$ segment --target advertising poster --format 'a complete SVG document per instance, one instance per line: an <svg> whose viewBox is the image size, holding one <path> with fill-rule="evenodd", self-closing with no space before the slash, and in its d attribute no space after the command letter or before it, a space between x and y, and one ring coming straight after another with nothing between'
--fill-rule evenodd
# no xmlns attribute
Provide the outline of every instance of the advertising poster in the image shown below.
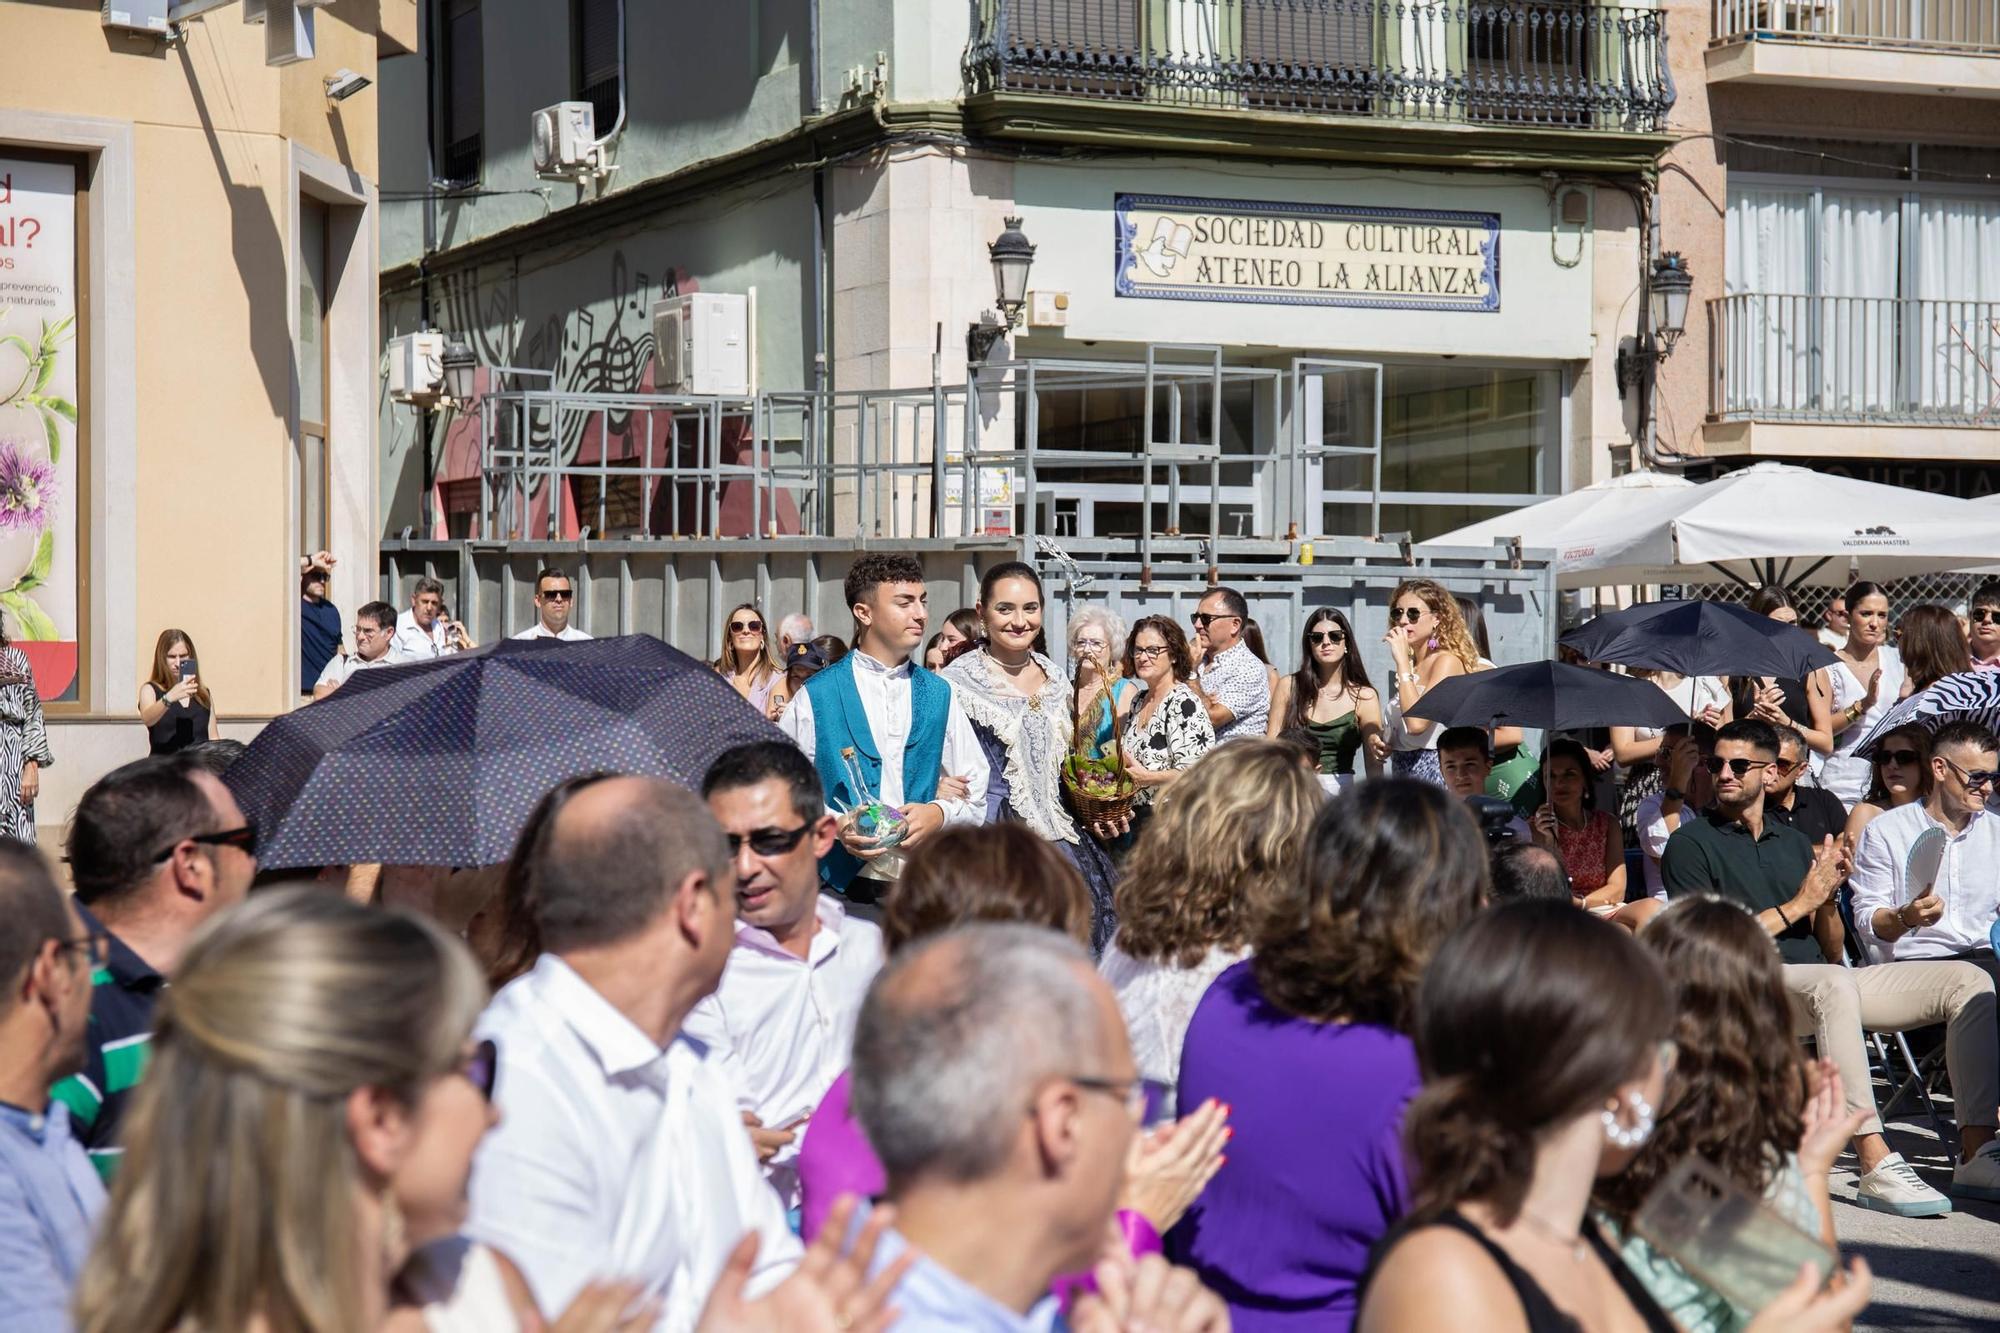
<svg viewBox="0 0 2000 1333"><path fill-rule="evenodd" d="M79 698L79 542L77 428L80 352L77 326L76 167L70 164L0 155L0 625L27 656L45 702Z"/></svg>

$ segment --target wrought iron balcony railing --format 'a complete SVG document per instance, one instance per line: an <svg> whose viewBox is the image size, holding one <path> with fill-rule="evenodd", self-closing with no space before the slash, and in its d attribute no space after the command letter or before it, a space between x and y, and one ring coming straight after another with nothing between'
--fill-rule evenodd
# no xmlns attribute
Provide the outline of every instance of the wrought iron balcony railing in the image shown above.
<svg viewBox="0 0 2000 1333"><path fill-rule="evenodd" d="M2000 302L1764 294L1740 294L1709 301L1711 416L1734 420L1881 423L1905 422L2000 427Z"/></svg>
<svg viewBox="0 0 2000 1333"><path fill-rule="evenodd" d="M1809 41L1823 44L1984 53L2000 52L2000 7L1991 0L1713 0L1712 36L1716 42L1751 40Z"/></svg>
<svg viewBox="0 0 2000 1333"><path fill-rule="evenodd" d="M1662 6L1604 4L1589 0L974 0L974 37L965 62L968 84L973 92L1007 91L1195 108L1230 108L1389 120L1650 132L1661 129L1675 96L1667 64L1666 15Z"/></svg>

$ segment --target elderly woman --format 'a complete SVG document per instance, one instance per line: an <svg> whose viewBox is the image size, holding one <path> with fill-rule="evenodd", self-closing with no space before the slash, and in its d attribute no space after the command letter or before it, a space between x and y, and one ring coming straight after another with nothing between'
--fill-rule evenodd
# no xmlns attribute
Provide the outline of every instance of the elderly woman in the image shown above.
<svg viewBox="0 0 2000 1333"><path fill-rule="evenodd" d="M1121 661L1126 635L1122 618L1104 606L1088 605L1075 611L1068 622L1067 637L1075 689L1074 710L1080 728L1089 728L1089 754L1098 754L1108 746L1130 712L1139 687L1124 674Z"/></svg>

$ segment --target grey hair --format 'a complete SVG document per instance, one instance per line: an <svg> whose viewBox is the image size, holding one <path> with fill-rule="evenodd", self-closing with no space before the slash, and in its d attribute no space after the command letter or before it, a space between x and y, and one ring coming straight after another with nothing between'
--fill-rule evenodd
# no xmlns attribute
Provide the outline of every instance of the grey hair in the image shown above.
<svg viewBox="0 0 2000 1333"><path fill-rule="evenodd" d="M415 583L411 599L429 593L442 597L445 591L444 586L440 580L430 577L420 577Z"/></svg>
<svg viewBox="0 0 2000 1333"><path fill-rule="evenodd" d="M1805 737L1796 727L1783 724L1774 724L1773 728L1781 751L1786 744L1795 745L1802 756L1807 753L1808 747Z"/></svg>
<svg viewBox="0 0 2000 1333"><path fill-rule="evenodd" d="M899 950L871 987L860 1014L853 1047L851 1104L893 1187L926 1174L964 1183L993 1174L1010 1152L1013 1126L1040 1082L1059 1075L1084 1073L1075 1064L1099 1047L1100 1013L1090 988L1091 958L1074 940L1047 928L1019 923L974 923Z"/></svg>
<svg viewBox="0 0 2000 1333"><path fill-rule="evenodd" d="M1128 628L1122 618L1108 607L1097 604L1088 604L1076 609L1070 616L1066 630L1066 642L1073 649L1078 630L1086 625L1097 624L1105 629L1107 641L1107 661L1115 665L1122 655Z"/></svg>
<svg viewBox="0 0 2000 1333"><path fill-rule="evenodd" d="M810 617L801 612L794 612L784 617L779 625L779 638L789 637L795 643L808 641L812 636L813 625Z"/></svg>

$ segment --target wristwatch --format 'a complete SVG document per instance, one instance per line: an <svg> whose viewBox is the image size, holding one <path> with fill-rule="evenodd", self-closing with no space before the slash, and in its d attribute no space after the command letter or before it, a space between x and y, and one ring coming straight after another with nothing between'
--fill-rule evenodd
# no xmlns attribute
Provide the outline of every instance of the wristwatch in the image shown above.
<svg viewBox="0 0 2000 1333"><path fill-rule="evenodd" d="M1686 792L1672 787L1664 787L1661 793L1664 799L1679 802L1686 802Z"/></svg>

